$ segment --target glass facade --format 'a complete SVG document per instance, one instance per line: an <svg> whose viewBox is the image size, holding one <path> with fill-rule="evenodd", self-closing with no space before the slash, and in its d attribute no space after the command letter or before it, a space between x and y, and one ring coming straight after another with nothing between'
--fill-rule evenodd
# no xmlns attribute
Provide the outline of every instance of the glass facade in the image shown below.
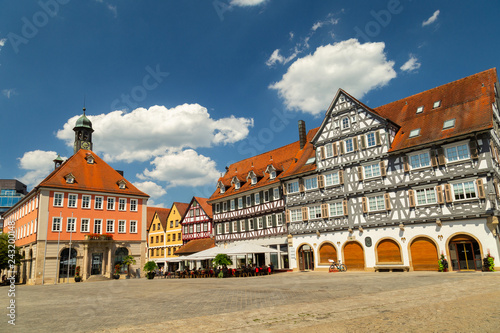
<svg viewBox="0 0 500 333"><path fill-rule="evenodd" d="M0 214L4 213L11 207L19 202L27 193L25 185L16 180L0 180Z"/></svg>

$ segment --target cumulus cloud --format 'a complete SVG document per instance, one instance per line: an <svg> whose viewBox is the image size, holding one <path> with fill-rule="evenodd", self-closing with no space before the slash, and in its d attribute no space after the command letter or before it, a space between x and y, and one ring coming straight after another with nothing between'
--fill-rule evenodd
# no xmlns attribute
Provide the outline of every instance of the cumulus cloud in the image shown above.
<svg viewBox="0 0 500 333"><path fill-rule="evenodd" d="M140 190L144 192L149 195L150 195L151 199L149 200L153 199L158 198L166 194L167 192L164 188L152 181L146 181L142 182L136 182L132 184L137 187Z"/></svg>
<svg viewBox="0 0 500 333"><path fill-rule="evenodd" d="M166 181L169 187L180 186L200 186L215 183L221 174L216 168L216 163L208 157L197 153L192 149L184 150L172 150L165 153L164 155L155 157L150 163L153 166L151 170L145 169L143 173L136 176L143 180L152 179L158 181Z"/></svg>
<svg viewBox="0 0 500 333"><path fill-rule="evenodd" d="M436 10L431 17L430 17L426 20L422 22L422 27L429 25L435 22L437 19L440 12L440 10Z"/></svg>
<svg viewBox="0 0 500 333"><path fill-rule="evenodd" d="M410 59L401 66L400 69L407 72L412 72L420 68L421 65L416 57L412 55L410 55Z"/></svg>
<svg viewBox="0 0 500 333"><path fill-rule="evenodd" d="M18 158L20 168L27 171L25 175L20 178L20 181L27 185L30 189L31 188L37 185L54 170L54 164L53 160L59 155L53 151L48 151L36 150L27 152L20 158ZM68 159L62 156L63 160Z"/></svg>
<svg viewBox="0 0 500 333"><path fill-rule="evenodd" d="M195 148L229 144L239 141L247 137L249 130L253 125L253 118L237 118L233 116L216 120L211 117L206 108L197 104L184 104L170 109L163 106L153 106L148 109L138 108L129 113L122 111L115 111L94 116L87 116L92 122L94 130L97 134L93 139L95 152L102 153L103 158L108 162L117 161L131 162L136 161L146 161L156 156L162 155L167 149ZM68 146L72 146L74 138L73 127L79 116L73 116L56 134L59 139L65 140Z"/></svg>
<svg viewBox="0 0 500 333"><path fill-rule="evenodd" d="M265 3L268 0L231 0L229 4L235 6L244 7L257 6Z"/></svg>
<svg viewBox="0 0 500 333"><path fill-rule="evenodd" d="M360 44L355 38L337 43L318 47L314 53L298 59L291 64L281 80L270 85L269 88L276 90L288 109L295 110L318 115L327 108L338 88L342 88L355 97L361 98L371 90L386 85L392 79L396 77L393 61L388 61L384 52L385 46L384 42Z"/></svg>

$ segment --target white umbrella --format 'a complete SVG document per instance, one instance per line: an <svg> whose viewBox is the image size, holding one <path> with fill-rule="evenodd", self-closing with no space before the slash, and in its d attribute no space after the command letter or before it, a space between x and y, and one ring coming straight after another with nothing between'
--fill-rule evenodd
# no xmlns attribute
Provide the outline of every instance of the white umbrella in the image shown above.
<svg viewBox="0 0 500 333"><path fill-rule="evenodd" d="M224 252L220 252L229 255L246 254L261 253L278 253L278 250L276 249L271 248L255 244L249 243L245 243L243 244L238 245L224 249Z"/></svg>

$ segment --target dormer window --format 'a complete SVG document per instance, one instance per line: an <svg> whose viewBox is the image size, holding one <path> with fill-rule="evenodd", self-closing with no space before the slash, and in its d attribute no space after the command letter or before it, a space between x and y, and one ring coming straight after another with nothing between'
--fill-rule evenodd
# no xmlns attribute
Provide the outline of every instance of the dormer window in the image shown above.
<svg viewBox="0 0 500 333"><path fill-rule="evenodd" d="M220 188L220 194L224 194L225 192L225 187L223 186L221 187Z"/></svg>
<svg viewBox="0 0 500 333"><path fill-rule="evenodd" d="M349 117L346 117L342 118L341 122L342 126L342 129L346 129L350 127Z"/></svg>
<svg viewBox="0 0 500 333"><path fill-rule="evenodd" d="M434 101L433 108L437 108L441 106L441 100L435 102Z"/></svg>
<svg viewBox="0 0 500 333"><path fill-rule="evenodd" d="M251 179L251 185L255 185L257 182L257 177L256 176L252 176Z"/></svg>
<svg viewBox="0 0 500 333"><path fill-rule="evenodd" d="M240 189L240 182L235 182L235 188L236 190Z"/></svg>
<svg viewBox="0 0 500 333"><path fill-rule="evenodd" d="M455 126L455 119L449 119L451 120L446 120L443 125L443 130L447 129L452 128Z"/></svg>
<svg viewBox="0 0 500 333"><path fill-rule="evenodd" d="M75 179L74 175L72 175L71 173L69 174L64 177L66 181L67 184L74 184Z"/></svg>
<svg viewBox="0 0 500 333"><path fill-rule="evenodd" d="M410 132L409 138L412 138L420 135L420 128L416 129L415 129Z"/></svg>
<svg viewBox="0 0 500 333"><path fill-rule="evenodd" d="M417 109L416 113L419 114L417 113L422 113L424 110L424 106L419 106Z"/></svg>
<svg viewBox="0 0 500 333"><path fill-rule="evenodd" d="M221 194L225 193L225 185L221 182L223 181L219 181L217 184L218 189L219 187L220 193Z"/></svg>
<svg viewBox="0 0 500 333"><path fill-rule="evenodd" d="M126 182L125 180L121 180L117 182L119 189L126 189Z"/></svg>
<svg viewBox="0 0 500 333"><path fill-rule="evenodd" d="M276 171L272 170L274 171L271 171L270 175L270 179L275 179L276 177Z"/></svg>
<svg viewBox="0 0 500 333"><path fill-rule="evenodd" d="M85 158L88 164L94 164L95 160L93 155L89 153L88 153Z"/></svg>

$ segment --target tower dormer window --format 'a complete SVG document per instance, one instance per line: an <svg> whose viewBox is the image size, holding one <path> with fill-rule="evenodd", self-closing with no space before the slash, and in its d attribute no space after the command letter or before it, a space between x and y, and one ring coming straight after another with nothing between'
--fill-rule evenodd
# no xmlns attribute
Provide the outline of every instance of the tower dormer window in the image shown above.
<svg viewBox="0 0 500 333"><path fill-rule="evenodd" d="M89 153L88 152L85 158L88 164L94 164L95 160L93 155Z"/></svg>
<svg viewBox="0 0 500 333"><path fill-rule="evenodd" d="M119 189L126 189L126 181L122 180L121 179L118 183Z"/></svg>
<svg viewBox="0 0 500 333"><path fill-rule="evenodd" d="M69 174L65 176L66 183L69 184L74 184L75 180L75 177L71 174Z"/></svg>

